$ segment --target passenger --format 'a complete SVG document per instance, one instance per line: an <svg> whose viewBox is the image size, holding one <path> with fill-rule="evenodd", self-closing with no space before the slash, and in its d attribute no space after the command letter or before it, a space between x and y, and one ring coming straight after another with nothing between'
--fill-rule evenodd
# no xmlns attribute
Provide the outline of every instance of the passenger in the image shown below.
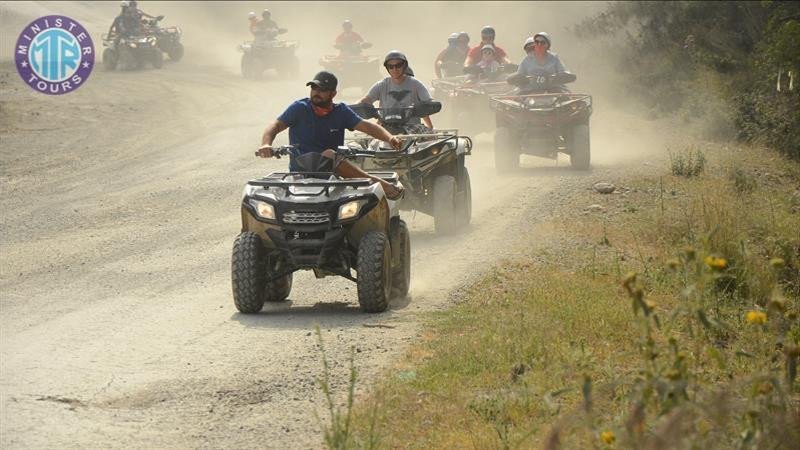
<svg viewBox="0 0 800 450"><path fill-rule="evenodd" d="M544 32L539 32L535 36L527 38L524 44L524 49L527 55L520 63L518 71L515 76L521 76L546 77L569 72L562 63L559 57L554 53L550 52L551 43L551 39L548 33ZM552 90L559 90L563 92L568 92L564 84L552 86L546 86ZM534 85L527 90L533 90L537 89ZM543 84L546 82L542 81L538 84Z"/></svg>
<svg viewBox="0 0 800 450"><path fill-rule="evenodd" d="M484 26L481 31L481 42L477 45L469 50L465 64L465 67L474 66L480 61L482 49L486 45L492 45L494 48L494 57L500 65L510 64L510 62L505 51L494 43L496 34L494 28L490 26Z"/></svg>

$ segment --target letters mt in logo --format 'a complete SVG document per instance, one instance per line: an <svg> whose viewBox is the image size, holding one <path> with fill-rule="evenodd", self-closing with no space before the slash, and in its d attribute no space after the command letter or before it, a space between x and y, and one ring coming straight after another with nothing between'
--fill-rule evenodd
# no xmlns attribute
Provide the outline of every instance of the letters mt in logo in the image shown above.
<svg viewBox="0 0 800 450"><path fill-rule="evenodd" d="M15 61L18 72L24 81L34 90L51 95L61 95L75 90L86 81L94 66L94 46L88 31L76 21L65 16L51 15L38 18L21 31L15 47Z"/></svg>

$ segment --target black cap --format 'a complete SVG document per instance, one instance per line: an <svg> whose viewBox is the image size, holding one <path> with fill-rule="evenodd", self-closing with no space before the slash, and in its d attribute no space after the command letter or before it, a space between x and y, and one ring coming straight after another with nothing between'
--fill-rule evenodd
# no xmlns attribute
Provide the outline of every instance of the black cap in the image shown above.
<svg viewBox="0 0 800 450"><path fill-rule="evenodd" d="M306 87L307 86L315 85L321 89L331 91L336 90L337 85L338 81L335 75L330 72L326 71L321 71L314 76L314 79L306 83Z"/></svg>

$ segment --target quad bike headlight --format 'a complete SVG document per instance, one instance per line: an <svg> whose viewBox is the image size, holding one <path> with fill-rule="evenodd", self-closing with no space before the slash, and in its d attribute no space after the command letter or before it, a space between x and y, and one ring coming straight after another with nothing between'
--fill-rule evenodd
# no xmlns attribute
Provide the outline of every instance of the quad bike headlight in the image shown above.
<svg viewBox="0 0 800 450"><path fill-rule="evenodd" d="M354 217L358 214L361 205L361 201L355 200L344 204L340 206L338 214L338 220L344 220L349 219Z"/></svg>
<svg viewBox="0 0 800 450"><path fill-rule="evenodd" d="M275 212L274 207L270 204L260 200L250 199L249 204L254 207L257 213L261 218L274 220L276 216L275 217Z"/></svg>

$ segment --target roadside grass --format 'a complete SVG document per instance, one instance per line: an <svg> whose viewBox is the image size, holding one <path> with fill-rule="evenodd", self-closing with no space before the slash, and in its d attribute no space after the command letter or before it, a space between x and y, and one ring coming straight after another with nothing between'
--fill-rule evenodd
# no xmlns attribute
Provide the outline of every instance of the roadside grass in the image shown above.
<svg viewBox="0 0 800 450"><path fill-rule="evenodd" d="M531 258L506 262L467 290L460 304L431 318L424 340L408 352L365 401L356 403L347 448L795 448L800 440L800 383L797 379L797 363L800 352L800 166L764 149L692 146L693 155L702 154L704 169L688 177L665 166L660 176L616 180L627 187L621 194L577 196L562 207L573 212L540 227L556 235L538 235L538 240L559 240L559 245L537 251ZM588 203L605 202L605 212L580 212Z"/></svg>

